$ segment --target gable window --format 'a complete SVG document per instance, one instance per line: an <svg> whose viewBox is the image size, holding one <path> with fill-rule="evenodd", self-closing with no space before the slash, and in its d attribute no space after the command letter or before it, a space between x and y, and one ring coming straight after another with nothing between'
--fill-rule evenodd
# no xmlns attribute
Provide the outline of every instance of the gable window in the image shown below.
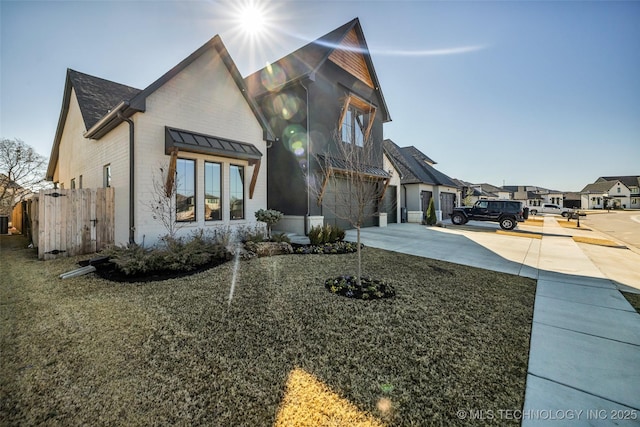
<svg viewBox="0 0 640 427"><path fill-rule="evenodd" d="M103 187L107 188L111 187L111 168L110 164L103 166Z"/></svg>
<svg viewBox="0 0 640 427"><path fill-rule="evenodd" d="M244 167L231 164L229 169L230 175L230 215L230 219L235 220L240 219L244 219Z"/></svg>
<svg viewBox="0 0 640 427"><path fill-rule="evenodd" d="M222 220L221 200L221 172L222 168L220 163L206 162L204 163L205 171L205 197L204 201L205 205L205 220Z"/></svg>
<svg viewBox="0 0 640 427"><path fill-rule="evenodd" d="M376 110L372 105L354 96L348 96L345 101L340 119L339 126L342 141L346 143L350 143L360 147L364 146L364 142L369 138L375 115Z"/></svg>
<svg viewBox="0 0 640 427"><path fill-rule="evenodd" d="M176 221L181 222L191 222L196 220L195 197L195 160L187 159L177 159L176 164Z"/></svg>

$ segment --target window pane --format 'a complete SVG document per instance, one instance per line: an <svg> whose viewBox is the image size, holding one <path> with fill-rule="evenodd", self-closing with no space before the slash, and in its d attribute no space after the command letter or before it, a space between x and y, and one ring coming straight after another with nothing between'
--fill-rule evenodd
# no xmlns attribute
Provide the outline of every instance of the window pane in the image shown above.
<svg viewBox="0 0 640 427"><path fill-rule="evenodd" d="M244 219L244 168L241 166L230 165L230 217L232 220L237 219Z"/></svg>
<svg viewBox="0 0 640 427"><path fill-rule="evenodd" d="M111 187L111 169L110 165L105 165L103 168L103 186L106 188Z"/></svg>
<svg viewBox="0 0 640 427"><path fill-rule="evenodd" d="M195 221L195 160L177 159L176 168L176 221Z"/></svg>
<svg viewBox="0 0 640 427"><path fill-rule="evenodd" d="M205 220L222 220L221 203L221 165L218 163L205 162Z"/></svg>
<svg viewBox="0 0 640 427"><path fill-rule="evenodd" d="M361 112L355 111L354 114L354 131L355 129L354 141L356 145L362 147L364 143L364 133L365 129L364 124L364 116Z"/></svg>
<svg viewBox="0 0 640 427"><path fill-rule="evenodd" d="M352 139L352 132L353 118L352 109L348 108L347 112L344 119L342 127L342 141L344 142L351 143Z"/></svg>

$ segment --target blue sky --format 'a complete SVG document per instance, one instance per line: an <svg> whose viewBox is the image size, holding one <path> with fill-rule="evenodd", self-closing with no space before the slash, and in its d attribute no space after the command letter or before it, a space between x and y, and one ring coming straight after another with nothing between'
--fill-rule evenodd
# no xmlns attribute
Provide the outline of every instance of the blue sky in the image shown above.
<svg viewBox="0 0 640 427"><path fill-rule="evenodd" d="M142 89L214 36L219 33L243 76L359 16L393 122L385 124L385 136L401 146L414 145L438 163L436 167L447 175L476 183L486 182L496 185L531 185L576 192L602 175L640 175L640 1L478 1L287 1L259 2L264 11L265 31L250 36L241 22L239 8L248 1L0 1L1 84L0 136L22 139L47 157L50 152L61 107L66 68L70 68Z"/></svg>

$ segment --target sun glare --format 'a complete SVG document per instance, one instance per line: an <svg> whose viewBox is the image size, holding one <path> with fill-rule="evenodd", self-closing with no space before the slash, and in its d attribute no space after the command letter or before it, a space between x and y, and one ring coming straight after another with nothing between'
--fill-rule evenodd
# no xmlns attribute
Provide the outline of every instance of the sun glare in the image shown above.
<svg viewBox="0 0 640 427"><path fill-rule="evenodd" d="M256 36L264 32L267 26L266 10L257 2L253 2L249 1L241 5L238 11L238 23L242 31L251 36Z"/></svg>

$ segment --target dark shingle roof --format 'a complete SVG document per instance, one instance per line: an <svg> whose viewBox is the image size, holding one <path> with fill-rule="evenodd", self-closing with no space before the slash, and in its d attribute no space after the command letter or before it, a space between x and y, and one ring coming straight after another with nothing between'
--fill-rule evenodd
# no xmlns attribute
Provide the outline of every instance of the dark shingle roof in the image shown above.
<svg viewBox="0 0 640 427"><path fill-rule="evenodd" d="M123 101L128 101L137 95L141 90L69 69L68 74L69 80L72 86L75 91L85 125L85 130L88 130L113 108Z"/></svg>
<svg viewBox="0 0 640 427"><path fill-rule="evenodd" d="M451 178L436 169L425 161L428 157L414 147L408 147L402 148L396 145L392 140L388 139L384 141L384 149L388 156L393 157L395 163L400 169L402 177L401 181L403 184L418 183L422 183L436 185L444 185L458 188L460 186Z"/></svg>
<svg viewBox="0 0 640 427"><path fill-rule="evenodd" d="M617 180L613 181L602 181L586 185L582 190L581 193L604 193L610 190L617 181Z"/></svg>
<svg viewBox="0 0 640 427"><path fill-rule="evenodd" d="M596 183L606 181L614 181L612 182L620 181L628 187L636 187L640 186L640 176L613 176L611 177L599 177Z"/></svg>

